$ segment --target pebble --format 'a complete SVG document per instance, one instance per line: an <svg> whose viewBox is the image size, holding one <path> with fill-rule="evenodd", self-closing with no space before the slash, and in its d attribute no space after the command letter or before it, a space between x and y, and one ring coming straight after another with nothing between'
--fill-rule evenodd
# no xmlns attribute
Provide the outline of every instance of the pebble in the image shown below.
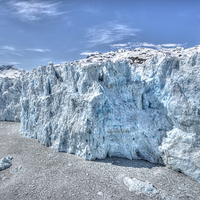
<svg viewBox="0 0 200 200"><path fill-rule="evenodd" d="M103 196L103 193L101 192L96 193L100 196Z"/></svg>

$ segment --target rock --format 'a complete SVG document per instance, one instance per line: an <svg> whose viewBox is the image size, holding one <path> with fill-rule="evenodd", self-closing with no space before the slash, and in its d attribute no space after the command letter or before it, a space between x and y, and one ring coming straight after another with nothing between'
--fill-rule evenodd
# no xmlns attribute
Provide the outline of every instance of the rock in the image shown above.
<svg viewBox="0 0 200 200"><path fill-rule="evenodd" d="M8 179L8 177L2 177L2 179L3 181Z"/></svg>
<svg viewBox="0 0 200 200"><path fill-rule="evenodd" d="M103 192L99 192L97 193L99 196L103 196Z"/></svg>
<svg viewBox="0 0 200 200"><path fill-rule="evenodd" d="M10 173L15 173L22 169L22 166L17 166L19 167L15 167L15 168L10 170Z"/></svg>
<svg viewBox="0 0 200 200"><path fill-rule="evenodd" d="M4 170L4 169L8 168L12 165L11 160L14 158L11 156L6 156L8 157L3 157L0 161L0 171Z"/></svg>
<svg viewBox="0 0 200 200"><path fill-rule="evenodd" d="M128 186L129 191L133 192L139 195L142 194L149 196L153 196L159 193L159 191L150 183L138 180L139 179L126 177L124 179L124 183L127 188Z"/></svg>

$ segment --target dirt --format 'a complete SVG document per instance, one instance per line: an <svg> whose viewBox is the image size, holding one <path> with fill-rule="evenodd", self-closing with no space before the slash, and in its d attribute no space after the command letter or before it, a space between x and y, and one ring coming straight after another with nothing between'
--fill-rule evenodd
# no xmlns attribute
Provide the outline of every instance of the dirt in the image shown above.
<svg viewBox="0 0 200 200"><path fill-rule="evenodd" d="M184 200L188 199L192 200L196 200L200 199L200 184L192 180L183 174L167 169L166 167L154 164L141 160L130 160L114 157L103 160L87 161L69 153L56 152L51 148L43 146L34 139L24 137L19 134L20 123L8 122L0 122L0 159L9 155L13 157L12 166L0 172L0 200L21 200L48 199L57 200L61 199L78 200L92 200L115 199L128 200L132 199L137 200L151 199L174 200ZM137 178L138 180L151 182L160 192L151 198L142 194L138 195L132 192L124 185L123 181L125 177Z"/></svg>

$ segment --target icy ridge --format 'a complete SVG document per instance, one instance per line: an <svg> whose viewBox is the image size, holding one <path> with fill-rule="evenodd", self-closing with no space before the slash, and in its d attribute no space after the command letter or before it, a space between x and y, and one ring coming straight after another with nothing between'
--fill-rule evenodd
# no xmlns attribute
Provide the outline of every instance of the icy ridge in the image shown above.
<svg viewBox="0 0 200 200"><path fill-rule="evenodd" d="M26 72L25 70L21 69L18 68L12 65L4 65L0 66L0 80L1 82L2 78L8 77L9 78L17 78L21 76L22 76L22 74Z"/></svg>

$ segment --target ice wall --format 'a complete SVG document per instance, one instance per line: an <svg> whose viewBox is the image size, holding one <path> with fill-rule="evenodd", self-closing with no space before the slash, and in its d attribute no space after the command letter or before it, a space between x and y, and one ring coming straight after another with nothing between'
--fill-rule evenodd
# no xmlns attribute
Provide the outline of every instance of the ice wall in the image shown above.
<svg viewBox="0 0 200 200"><path fill-rule="evenodd" d="M200 68L200 58L198 50L190 54L186 54L179 56L160 53L146 60L137 59L137 63L134 62L136 58L122 60L102 59L101 63L88 58L88 62L75 62L57 66L50 63L48 67L44 66L40 66L37 70L33 70L30 74L22 80L22 102L21 133L28 137L36 138L41 143L57 150L75 154L85 159L92 160L97 159L102 159L108 156L115 156L124 157L130 159L144 159L154 163L160 163L166 165L174 170L183 172L192 178L200 182L199 142L200 126Z"/></svg>
<svg viewBox="0 0 200 200"><path fill-rule="evenodd" d="M18 122L20 121L21 109L21 105L20 101L21 95L21 82L19 78L14 79L12 78L5 77L0 79L0 121L14 121Z"/></svg>
<svg viewBox="0 0 200 200"><path fill-rule="evenodd" d="M0 66L0 121L14 121L18 122L20 121L21 109L21 104L20 100L21 96L21 81L20 79L25 72L26 74L25 70L23 70L11 65L6 65L8 66L2 65L4 66Z"/></svg>
<svg viewBox="0 0 200 200"><path fill-rule="evenodd" d="M163 164L174 170L182 172L200 183L200 81L200 46L185 50L183 48L156 50L139 48L134 50L123 50L101 54L100 53L89 56L85 59L61 65L54 65L50 62L48 66L41 66L37 69L33 69L30 73L18 72L16 68L0 68L0 113L0 120L15 121L21 121L21 134L28 137L36 138L39 142L56 150L75 154L87 160L102 159L108 156L116 156L131 159L143 159L155 163Z"/></svg>

